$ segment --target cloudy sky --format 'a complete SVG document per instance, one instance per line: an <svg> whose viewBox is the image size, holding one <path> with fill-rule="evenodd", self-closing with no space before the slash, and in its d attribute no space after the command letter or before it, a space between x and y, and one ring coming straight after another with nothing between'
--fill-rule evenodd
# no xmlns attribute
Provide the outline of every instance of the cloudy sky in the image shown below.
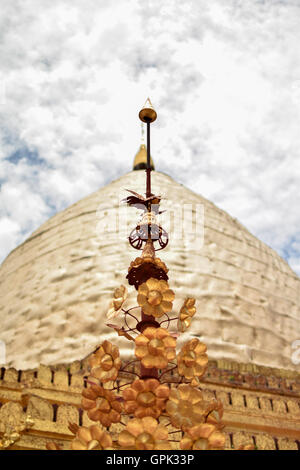
<svg viewBox="0 0 300 470"><path fill-rule="evenodd" d="M185 0L175 1L143 0L0 0L0 256L1 260L43 222L56 213L131 169L132 161L140 140L140 126L137 115L148 94L160 115L152 130L152 154L157 168L209 199L238 219L253 233L279 252L300 275L300 0Z"/></svg>

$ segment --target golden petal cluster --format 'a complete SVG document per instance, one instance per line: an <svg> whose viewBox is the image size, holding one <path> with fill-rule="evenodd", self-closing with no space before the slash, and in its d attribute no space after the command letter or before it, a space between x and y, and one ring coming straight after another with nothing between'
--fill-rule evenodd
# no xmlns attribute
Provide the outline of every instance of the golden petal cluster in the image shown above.
<svg viewBox="0 0 300 470"><path fill-rule="evenodd" d="M91 420L96 421L100 421L103 426L107 427L111 426L112 423L116 423L120 422L122 409L122 404L118 401L118 397L112 392L103 388L102 386L97 385L93 385L88 388L83 390L82 395L82 408L87 411L88 416Z"/></svg>
<svg viewBox="0 0 300 470"><path fill-rule="evenodd" d="M129 414L134 414L135 417L140 418L150 416L154 418L158 418L165 407L165 403L169 396L170 390L168 385L162 384L155 378L144 379L136 379L128 388L123 391L124 405L125 411Z"/></svg>
<svg viewBox="0 0 300 470"><path fill-rule="evenodd" d="M169 399L166 404L166 410L174 427L179 428L185 431L187 429L200 423L204 422L207 415L214 407L213 402L208 402L204 400L201 391L187 384L181 384L175 389L171 389Z"/></svg>
<svg viewBox="0 0 300 470"><path fill-rule="evenodd" d="M145 368L154 368L161 369L166 367L169 361L175 358L176 354L175 347L176 349L176 339L172 336L170 334L168 330L164 328L147 327L140 335L135 338L136 347L135 352L136 357L140 360Z"/></svg>
<svg viewBox="0 0 300 470"><path fill-rule="evenodd" d="M127 288L123 285L119 286L121 287L115 289L114 293L114 297L110 305L110 307L107 313L107 318L110 319L116 317L119 313L127 297Z"/></svg>
<svg viewBox="0 0 300 470"><path fill-rule="evenodd" d="M128 271L131 272L129 271L133 268L137 268L143 264L146 263L151 263L157 267L157 268L162 269L166 274L168 271L168 269L165 263L159 258L153 258L149 256L150 257L138 257L130 263L130 265Z"/></svg>
<svg viewBox="0 0 300 470"><path fill-rule="evenodd" d="M179 331L183 332L187 330L191 324L192 318L195 314L196 312L195 303L195 299L193 298L187 298L181 308L177 326Z"/></svg>
<svg viewBox="0 0 300 470"><path fill-rule="evenodd" d="M206 370L208 362L208 357L206 353L207 348L205 344L201 342L196 338L193 338L184 345L181 350L177 357L178 371L179 375L183 376L190 381L192 386L196 386L199 385L199 378L202 377Z"/></svg>
<svg viewBox="0 0 300 470"><path fill-rule="evenodd" d="M137 300L142 309L145 314L154 316L155 317L161 317L165 313L169 312L172 308L173 304L172 303L175 297L174 292L169 288L168 283L164 280L159 280L154 278L150 278L144 283L139 286Z"/></svg>
<svg viewBox="0 0 300 470"><path fill-rule="evenodd" d="M220 450L224 448L225 442L225 434L220 431L217 427L210 423L203 423L194 426L186 430L185 434L183 438L180 442L180 448L183 450Z"/></svg>
<svg viewBox="0 0 300 470"><path fill-rule="evenodd" d="M168 431L166 427L155 419L152 417L148 416L140 419L136 418L131 419L127 424L126 429L121 432L118 439L119 445L126 450L171 450L171 444L168 440Z"/></svg>
<svg viewBox="0 0 300 470"><path fill-rule="evenodd" d="M89 363L91 368L91 376L96 378L103 382L113 381L117 378L119 370L121 366L121 360L119 354L119 349L108 341L104 341L100 347L93 353L89 359Z"/></svg>
<svg viewBox="0 0 300 470"><path fill-rule="evenodd" d="M112 448L112 439L108 432L103 431L99 425L93 425L89 427L80 427L77 432L76 435L71 444L71 450L106 450Z"/></svg>

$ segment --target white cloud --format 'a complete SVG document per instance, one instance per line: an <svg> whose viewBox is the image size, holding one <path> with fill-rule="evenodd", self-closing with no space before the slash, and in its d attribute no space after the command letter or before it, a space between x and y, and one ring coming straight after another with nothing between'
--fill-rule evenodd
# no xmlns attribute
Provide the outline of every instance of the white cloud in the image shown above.
<svg viewBox="0 0 300 470"><path fill-rule="evenodd" d="M4 254L8 254L13 248L15 248L18 241L19 231L19 225L10 218L8 217L1 217L0 222L0 243Z"/></svg>
<svg viewBox="0 0 300 470"><path fill-rule="evenodd" d="M30 0L16 1L2 4L0 18L0 81L1 85L0 118L1 242L2 258L53 213L60 210L130 169L139 141L140 128L137 112L149 94L159 112L159 118L153 126L152 153L157 167L221 206L289 260L292 267L299 273L300 246L294 241L300 239L299 217L300 137L299 129L300 107L300 61L298 51L300 39L300 6L298 1L213 0L209 2L192 0L172 1L104 1Z"/></svg>

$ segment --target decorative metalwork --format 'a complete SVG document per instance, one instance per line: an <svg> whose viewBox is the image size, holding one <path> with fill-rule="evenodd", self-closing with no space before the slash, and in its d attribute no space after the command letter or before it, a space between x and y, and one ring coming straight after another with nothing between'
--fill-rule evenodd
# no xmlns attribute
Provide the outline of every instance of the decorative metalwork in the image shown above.
<svg viewBox="0 0 300 470"><path fill-rule="evenodd" d="M5 450L12 446L21 438L22 434L28 430L34 425L34 421L30 415L25 416L21 419L15 418L14 415L11 415L11 423L5 423L5 429L1 438L0 439L0 450Z"/></svg>
<svg viewBox="0 0 300 470"><path fill-rule="evenodd" d="M149 237L154 241L159 243L159 248L156 248L155 251L158 251L165 248L169 242L168 234L163 227L153 224L145 225L137 225L135 229L133 229L129 236L129 242L132 247L138 250L142 250L145 244Z"/></svg>
<svg viewBox="0 0 300 470"><path fill-rule="evenodd" d="M148 279L153 278L160 280L168 281L168 269L165 264L158 258L153 258L150 256L145 257L139 257L134 260L131 264L129 268L127 277L129 285L134 285L138 289L139 284L146 282Z"/></svg>
<svg viewBox="0 0 300 470"><path fill-rule="evenodd" d="M150 124L158 117L149 99L148 99L140 114L140 119L147 124L147 161L146 198L134 192L124 200L128 205L141 208L143 212L142 221L131 233L129 241L134 248L143 249L142 255L130 263L127 278L130 285L134 285L137 291L137 305L126 309L127 289L123 285L116 289L107 313L108 320L122 318L124 322L122 326L108 323L119 335L134 343L135 359L124 363L120 357L118 348L106 340L99 345L89 359L90 368L82 394L82 408L87 411L89 418L97 424L89 427L80 426L70 423L69 429L75 435L70 448L79 450L106 449L168 450L176 446L184 450L222 449L225 443L222 420L222 404L216 400L205 401L200 386L200 380L206 370L208 362L205 345L195 338L184 344L180 351L176 352L177 336L189 327L196 312L195 302L194 298L187 298L178 314L172 314L175 294L169 287L166 263L155 257L154 243L158 242L161 250L167 245L168 235L156 222L161 197L151 194L150 141ZM124 428L118 433L110 431L110 426L116 423ZM179 332L170 331L169 326L177 323ZM124 375L133 377L123 384L121 380ZM184 433L183 437L174 439L175 433ZM57 449L58 445L48 445L49 449ZM128 369L131 364L135 364L134 370ZM108 431L103 431L100 425L106 427ZM126 415L126 423L121 419Z"/></svg>

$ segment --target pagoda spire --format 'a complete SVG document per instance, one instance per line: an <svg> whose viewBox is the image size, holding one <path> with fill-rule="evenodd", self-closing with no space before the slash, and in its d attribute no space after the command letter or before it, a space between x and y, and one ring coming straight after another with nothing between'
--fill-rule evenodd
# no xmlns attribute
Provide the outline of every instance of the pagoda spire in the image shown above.
<svg viewBox="0 0 300 470"><path fill-rule="evenodd" d="M224 449L226 437L222 430L224 426L222 422L223 409L221 401L208 399L203 395L200 380L206 371L208 360L206 345L194 337L184 344L179 352L176 351L177 336L188 328L196 311L194 298L187 297L178 314L174 313L173 303L175 295L168 282L168 269L163 261L155 257L155 251L167 247L168 236L156 219L161 198L151 192L150 144L150 124L155 121L157 115L149 99L138 115L147 125L146 197L131 190L126 190L131 194L124 200L129 206L138 207L142 212L142 218L129 237L130 245L138 250L143 250L141 255L130 263L127 278L129 285L134 285L137 292L137 305L126 308L127 288L123 285L115 289L107 315L108 320L123 316L123 325L106 323L121 336L134 344L135 359L123 362L120 357L119 348L106 339L97 347L89 358L89 374L82 392L81 408L86 412L89 419L98 423L90 426L80 426L76 423L69 423L69 430L75 435L71 445L71 450L145 450L150 451L180 449L185 450ZM59 450L58 444L50 443L47 448ZM173 331L175 325L172 321L177 321L177 331Z"/></svg>

